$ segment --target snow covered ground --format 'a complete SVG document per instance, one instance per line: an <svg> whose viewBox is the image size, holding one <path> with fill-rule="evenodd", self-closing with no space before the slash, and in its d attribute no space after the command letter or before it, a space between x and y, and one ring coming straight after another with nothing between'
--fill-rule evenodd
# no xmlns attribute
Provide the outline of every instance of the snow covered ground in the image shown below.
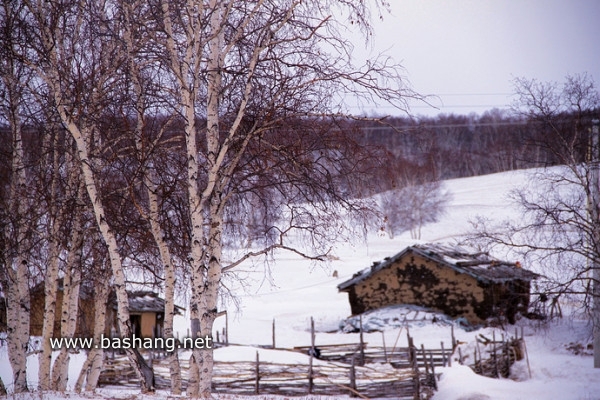
<svg viewBox="0 0 600 400"><path fill-rule="evenodd" d="M341 333L340 324L351 313L346 293L338 293L337 285L351 277L353 273L370 266L373 262L395 254L407 246L415 243L408 232L391 239L386 235L373 233L365 243L358 238L355 243L340 243L335 248L335 256L328 266L322 267L288 253L278 254L275 261L267 268L261 262L241 266L241 281L227 283L236 293L236 300L228 302L229 342L247 346L223 348L215 351L215 360L253 360L257 351L250 345L272 345L272 324L275 319L277 348L310 345L310 317L315 318L316 344L358 343L358 333ZM435 400L516 399L600 399L600 370L594 370L589 350L578 356L566 348L571 343L586 345L591 341L591 327L585 322L570 318L546 325L524 319L517 323L524 328L530 366L524 360L513 367L513 379L492 379L476 375L469 368L453 363L452 367L441 369L442 374ZM469 221L479 215L494 219L514 218L519 217L514 208L507 200L508 191L526 183L528 174L525 170L446 181L445 186L452 194L452 201L446 213L438 223L425 226L422 230L422 242L452 242L470 229ZM450 346L450 324L444 321L434 323L422 311L410 325L410 331L417 346L439 347L440 341ZM406 330L396 322L398 309L392 309L379 314L379 321L387 319L388 325L383 332L365 333L365 341L370 344L406 346ZM306 362L301 354L261 349L260 360L295 362ZM461 328L455 328L455 336L460 342L471 343L477 334L491 335L491 327L470 333ZM0 353L0 374L6 384L10 381L10 369L4 348ZM97 398L120 398L118 391L105 389L98 392ZM186 336L187 324L182 317L175 322L181 335ZM32 359L29 380L35 386L37 360ZM225 317L220 317L216 323L216 329L221 330L225 324ZM144 398L166 398L168 394L158 393ZM78 395L68 394L69 399L79 399ZM54 398L55 394L48 394L43 398ZM129 392L121 395L127 397L133 394Z"/></svg>

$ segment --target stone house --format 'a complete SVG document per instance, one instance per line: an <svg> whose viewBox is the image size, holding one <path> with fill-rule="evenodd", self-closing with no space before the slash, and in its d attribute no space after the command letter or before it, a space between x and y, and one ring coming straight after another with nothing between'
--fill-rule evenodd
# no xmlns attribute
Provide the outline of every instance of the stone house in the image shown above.
<svg viewBox="0 0 600 400"><path fill-rule="evenodd" d="M516 314L520 312L525 313L529 305L530 284L538 275L521 267L520 263L511 263L496 259L485 253L470 253L461 248L434 244L410 246L399 253L380 262L376 262L369 268L357 273L350 279L338 285L339 292L348 292L352 315L386 306L402 304L416 305L439 311L451 317L464 317L471 323L480 323L491 317L504 316L510 323L514 323Z"/></svg>

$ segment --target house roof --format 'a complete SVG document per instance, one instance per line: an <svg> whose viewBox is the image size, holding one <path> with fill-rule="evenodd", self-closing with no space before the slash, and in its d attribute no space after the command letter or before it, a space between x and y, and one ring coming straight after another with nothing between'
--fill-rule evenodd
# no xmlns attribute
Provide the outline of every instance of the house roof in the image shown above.
<svg viewBox="0 0 600 400"><path fill-rule="evenodd" d="M86 300L93 299L94 295L94 291L92 286L87 282L81 282L79 289L79 298ZM45 285L45 281L41 281L30 289L30 293L31 295L40 293L44 296ZM57 289L60 293L64 291L64 278L57 278Z"/></svg>
<svg viewBox="0 0 600 400"><path fill-rule="evenodd" d="M134 313L145 312L159 312L164 313L165 309L165 300L156 293L151 291L128 291L129 311ZM176 305L175 310L175 315L181 315L185 309ZM113 308L116 309L116 297L113 292L112 297Z"/></svg>
<svg viewBox="0 0 600 400"><path fill-rule="evenodd" d="M506 262L495 258L484 252L469 252L463 248L456 246L450 246L438 244L422 244L407 247L399 253L380 262L375 262L371 267L354 274L352 278L338 285L339 291L344 291L383 269L388 268L410 252L418 254L437 263L448 267L460 273L469 275L483 283L501 283L516 280L528 281L536 279L539 275L522 268L519 263Z"/></svg>

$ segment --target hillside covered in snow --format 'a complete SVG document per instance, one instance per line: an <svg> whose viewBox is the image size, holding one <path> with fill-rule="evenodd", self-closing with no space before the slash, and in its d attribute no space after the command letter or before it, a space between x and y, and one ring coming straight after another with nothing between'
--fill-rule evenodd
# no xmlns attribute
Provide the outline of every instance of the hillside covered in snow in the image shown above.
<svg viewBox="0 0 600 400"><path fill-rule="evenodd" d="M223 307L227 309L227 317L218 318L215 327L221 334L227 324L229 343L236 345L217 349L214 353L217 361L252 361L258 351L262 360L298 363L306 363L306 358L298 353L266 349L273 341L273 325L277 349L310 345L310 318L315 319L316 345L358 342L358 333L347 327L350 310L347 294L338 292L337 285L374 262L393 255L418 241L411 239L409 231L391 238L380 232L369 233L366 239L357 237L355 241L337 244L328 263L321 265L284 252L276 254L274 260L264 263L258 260L241 265L236 279L231 279L226 283L233 296L223 300ZM485 327L475 330L466 330L453 320L411 308L394 307L370 313L364 317L365 334L364 341L371 345L406 346L406 331L408 328L417 345L438 347L441 341L450 344L450 328L453 324L456 338L467 349L479 336L510 335L515 328L523 329L529 358L514 364L509 379L493 379L477 375L468 367L459 365L455 353L453 366L436 370L441 374L438 391L433 396L437 400L480 399L600 399L600 370L593 370L591 352L587 347L591 340L591 324L574 316L566 315L561 319L549 322L520 319L515 327L508 325L506 329ZM451 195L451 201L439 222L423 226L421 243L433 242L452 243L462 240L471 228L470 222L479 216L497 220L520 217L506 196L511 190L527 184L530 171L518 171L444 181L444 187ZM96 395L99 399L136 395L139 391L112 387L100 389ZM4 382L10 383L10 370L5 346L0 354L0 373ZM29 356L29 384L33 389L36 385L36 356ZM189 325L185 317L177 317L176 323L180 336L186 336ZM80 355L73 355L71 377L76 375ZM143 395L144 398L165 398L166 394L159 391L156 395ZM52 393L43 398L54 398Z"/></svg>

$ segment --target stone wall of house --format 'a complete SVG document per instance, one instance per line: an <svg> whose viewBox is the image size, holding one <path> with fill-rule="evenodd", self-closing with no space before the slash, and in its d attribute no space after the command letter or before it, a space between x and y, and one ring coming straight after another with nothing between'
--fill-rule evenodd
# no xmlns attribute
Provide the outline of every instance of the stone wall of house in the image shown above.
<svg viewBox="0 0 600 400"><path fill-rule="evenodd" d="M462 316L466 318L472 323L478 323L482 321L482 310L489 309L489 297L485 295L485 289L479 285L477 280L469 275L461 274L446 266L440 265L413 252L409 252L394 264L377 272L350 288L349 297L353 314L359 314L366 311L394 304L413 304L438 310L452 317Z"/></svg>

